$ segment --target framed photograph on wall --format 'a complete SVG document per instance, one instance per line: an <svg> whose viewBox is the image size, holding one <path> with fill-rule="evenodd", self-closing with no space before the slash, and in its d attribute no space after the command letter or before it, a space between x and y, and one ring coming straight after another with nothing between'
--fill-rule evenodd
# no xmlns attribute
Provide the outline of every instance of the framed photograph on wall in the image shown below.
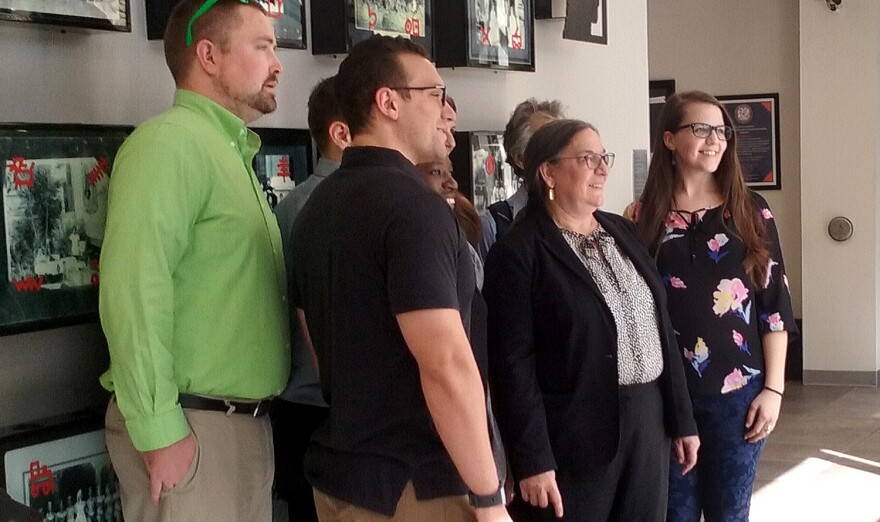
<svg viewBox="0 0 880 522"><path fill-rule="evenodd" d="M453 174L459 185L459 190L471 200L479 213L492 204L511 197L519 187L520 179L513 173L513 169L506 161L506 156L503 146L503 133L499 131L477 131L475 132L456 132L455 136L457 145L450 156L453 166Z"/></svg>
<svg viewBox="0 0 880 522"><path fill-rule="evenodd" d="M132 127L80 125L2 124L0 128L0 159L3 163L0 208L0 335L86 322L97 318L98 290L98 264L106 219L109 178L117 151L131 131Z"/></svg>
<svg viewBox="0 0 880 522"><path fill-rule="evenodd" d="M649 131L650 141L649 145L652 149L658 133L659 120L668 97L675 93L676 88L674 79L666 80L653 80L649 81Z"/></svg>
<svg viewBox="0 0 880 522"><path fill-rule="evenodd" d="M69 0L61 1L31 0L0 0L0 20L62 26L88 29L109 30L125 32L131 32L129 0Z"/></svg>
<svg viewBox="0 0 880 522"><path fill-rule="evenodd" d="M89 419L0 438L0 451L2 457L4 489L13 500L40 512L49 520L80 520L123 521L118 481L112 467L107 450L100 417Z"/></svg>
<svg viewBox="0 0 880 522"><path fill-rule="evenodd" d="M270 206L273 207L279 202L298 184L306 180L313 169L313 163L312 140L308 130L300 129L266 128L253 128L261 136L262 146L254 161L254 171L263 188Z"/></svg>
<svg viewBox="0 0 880 522"><path fill-rule="evenodd" d="M375 34L409 38L423 47L430 57L434 57L434 46L432 20L433 16L433 2L426 0L321 0L312 2L311 7L312 41L312 53L316 55L345 54L356 44Z"/></svg>
<svg viewBox="0 0 880 522"><path fill-rule="evenodd" d="M278 46L282 48L301 49L306 49L305 18L305 9L303 0L260 0L274 27ZM163 39L165 29L172 10L179 0L147 0L146 5L147 31L148 40L159 40Z"/></svg>
<svg viewBox="0 0 880 522"><path fill-rule="evenodd" d="M779 111L779 93L717 96L731 118L736 131L737 153L745 180L749 187L758 190L781 190Z"/></svg>
<svg viewBox="0 0 880 522"><path fill-rule="evenodd" d="M471 67L525 71L535 71L534 14L532 0L435 0L438 25L436 40L436 62L438 67Z"/></svg>

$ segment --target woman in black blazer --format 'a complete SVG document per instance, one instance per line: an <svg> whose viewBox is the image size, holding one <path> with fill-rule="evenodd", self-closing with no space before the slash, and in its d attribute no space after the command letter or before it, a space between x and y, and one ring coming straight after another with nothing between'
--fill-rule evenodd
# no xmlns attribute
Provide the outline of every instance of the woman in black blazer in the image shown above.
<svg viewBox="0 0 880 522"><path fill-rule="evenodd" d="M514 520L552 520L556 517L574 521L663 521L666 511L669 454L672 447L686 470L694 466L699 443L678 348L666 311L666 294L661 280L633 225L622 217L596 210L603 203L604 185L615 155L606 153L596 128L578 120L562 120L546 124L532 136L524 155L529 204L513 227L490 251L485 264L484 296L489 306L488 327L490 382L501 434L521 494L510 506Z"/></svg>

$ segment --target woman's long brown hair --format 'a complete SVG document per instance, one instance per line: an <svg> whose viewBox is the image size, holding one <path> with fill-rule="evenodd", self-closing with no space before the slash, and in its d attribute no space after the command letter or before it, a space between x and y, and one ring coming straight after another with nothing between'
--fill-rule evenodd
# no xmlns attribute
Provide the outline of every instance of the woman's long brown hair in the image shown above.
<svg viewBox="0 0 880 522"><path fill-rule="evenodd" d="M480 217L474 206L465 195L456 190L454 196L455 204L453 210L456 219L468 242L476 249L482 237L482 222Z"/></svg>
<svg viewBox="0 0 880 522"><path fill-rule="evenodd" d="M673 94L667 101L661 114L647 180L641 198L641 208L637 217L637 226L651 253L656 256L661 244L668 215L672 211L675 191L679 180L673 164L673 153L665 145L663 135L666 131L675 133L681 125L686 105L696 103L703 103L715 106L721 110L725 125L733 127L731 118L720 102L714 97L699 90ZM736 133L727 143L727 148L714 175L723 198L722 215L729 216L733 226L727 228L745 244L743 268L755 285L762 289L766 280L770 257L764 224L749 190L745 184L736 150Z"/></svg>

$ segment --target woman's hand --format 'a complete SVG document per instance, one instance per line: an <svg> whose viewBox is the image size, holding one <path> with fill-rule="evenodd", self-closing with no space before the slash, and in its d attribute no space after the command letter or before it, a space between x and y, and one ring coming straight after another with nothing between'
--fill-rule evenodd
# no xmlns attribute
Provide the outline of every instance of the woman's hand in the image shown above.
<svg viewBox="0 0 880 522"><path fill-rule="evenodd" d="M675 453L677 462L682 466L682 475L686 475L689 471L693 469L697 462L698 452L700 445L700 438L696 435L677 438L674 442Z"/></svg>
<svg viewBox="0 0 880 522"><path fill-rule="evenodd" d="M527 478L520 481L520 489L524 500L533 506L538 507L545 508L549 505L553 506L557 518L563 518L563 505L561 496L555 478L555 471L551 470Z"/></svg>
<svg viewBox="0 0 880 522"><path fill-rule="evenodd" d="M771 391L763 389L752 402L746 416L745 428L747 430L744 437L749 443L755 443L765 438L771 433L775 426L779 415L782 399L780 395Z"/></svg>

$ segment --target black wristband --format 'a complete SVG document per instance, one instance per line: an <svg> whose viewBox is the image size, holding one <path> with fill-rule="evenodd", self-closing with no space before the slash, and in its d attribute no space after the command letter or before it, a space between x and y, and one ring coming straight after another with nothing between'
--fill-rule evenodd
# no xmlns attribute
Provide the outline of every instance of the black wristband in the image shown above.
<svg viewBox="0 0 880 522"><path fill-rule="evenodd" d="M769 391L778 395L781 397L783 397L783 392L781 392L775 389L768 386L764 386L763 389Z"/></svg>
<svg viewBox="0 0 880 522"><path fill-rule="evenodd" d="M475 508L485 508L506 505L506 497L503 483L499 483L499 489L493 493L488 495L477 495L469 491L467 496L470 505Z"/></svg>

